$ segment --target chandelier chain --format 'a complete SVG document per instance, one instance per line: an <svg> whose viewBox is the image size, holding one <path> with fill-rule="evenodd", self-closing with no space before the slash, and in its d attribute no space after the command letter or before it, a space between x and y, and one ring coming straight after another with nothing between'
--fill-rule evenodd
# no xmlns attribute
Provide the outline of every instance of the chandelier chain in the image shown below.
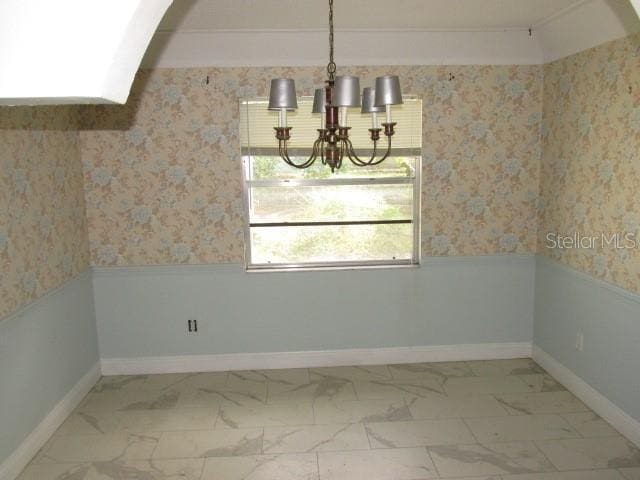
<svg viewBox="0 0 640 480"><path fill-rule="evenodd" d="M333 12L333 6L334 0L329 0L329 62L327 66L327 71L329 80L333 82L335 78L336 69L336 65L334 61L334 35Z"/></svg>

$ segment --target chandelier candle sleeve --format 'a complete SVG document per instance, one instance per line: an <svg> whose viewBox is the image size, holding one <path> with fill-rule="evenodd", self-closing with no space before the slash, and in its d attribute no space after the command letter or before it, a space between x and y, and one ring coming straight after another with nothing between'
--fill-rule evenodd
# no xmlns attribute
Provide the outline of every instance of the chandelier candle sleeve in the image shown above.
<svg viewBox="0 0 640 480"><path fill-rule="evenodd" d="M326 94L325 89L316 89L314 95L314 100L312 112L314 114L320 114L320 129L324 129L325 123L325 118L326 110L325 112L326 100Z"/></svg>
<svg viewBox="0 0 640 480"><path fill-rule="evenodd" d="M362 106L361 113L371 113L372 117L372 129L377 129L378 127L377 113L386 111L384 107L379 107L375 106L375 89L371 87L366 87L363 89L362 102Z"/></svg>
<svg viewBox="0 0 640 480"><path fill-rule="evenodd" d="M348 125L348 108L346 107L339 107L339 126L342 127L347 127Z"/></svg>

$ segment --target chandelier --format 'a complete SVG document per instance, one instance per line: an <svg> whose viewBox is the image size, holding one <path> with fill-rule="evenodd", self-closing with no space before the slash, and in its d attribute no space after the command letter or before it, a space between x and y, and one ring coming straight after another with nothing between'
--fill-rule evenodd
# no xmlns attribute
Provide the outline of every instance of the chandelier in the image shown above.
<svg viewBox="0 0 640 480"><path fill-rule="evenodd" d="M336 76L336 64L334 60L333 0L329 0L329 58L326 87L315 90L312 114L320 114L320 127L309 158L297 163L289 156L287 143L290 139L292 127L287 126L287 111L295 111L298 107L294 80L282 78L271 79L268 109L280 112L278 126L274 127L280 156L288 165L301 169L311 167L319 156L323 164L329 165L332 172L340 168L345 154L355 166L370 166L380 164L390 155L395 123L392 119L391 106L403 103L398 76L388 75L376 78L375 88L369 87L363 89L361 101L359 78L355 76ZM371 155L367 158L360 158L355 152L349 136L348 109L361 107L361 113L370 113L372 117L372 126L369 130L373 148ZM385 154L377 151L383 128L387 142ZM387 120L379 128L377 115L384 112Z"/></svg>

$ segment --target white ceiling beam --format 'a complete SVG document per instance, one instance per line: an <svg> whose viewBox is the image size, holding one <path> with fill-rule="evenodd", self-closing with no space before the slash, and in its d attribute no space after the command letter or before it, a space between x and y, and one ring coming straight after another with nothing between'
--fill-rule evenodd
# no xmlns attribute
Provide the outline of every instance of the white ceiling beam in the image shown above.
<svg viewBox="0 0 640 480"><path fill-rule="evenodd" d="M1 0L0 5L0 104L125 103L136 72L146 49L161 19L173 0Z"/></svg>

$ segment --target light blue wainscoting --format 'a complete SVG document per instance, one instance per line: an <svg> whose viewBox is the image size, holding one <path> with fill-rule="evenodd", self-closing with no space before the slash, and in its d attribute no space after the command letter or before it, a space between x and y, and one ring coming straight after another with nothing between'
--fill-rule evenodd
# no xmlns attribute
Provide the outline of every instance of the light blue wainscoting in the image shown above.
<svg viewBox="0 0 640 480"><path fill-rule="evenodd" d="M11 454L69 392L99 361L94 309L91 272L87 271L11 315L0 321L0 465Z"/></svg>
<svg viewBox="0 0 640 480"><path fill-rule="evenodd" d="M534 344L570 370L635 419L640 420L640 296L540 256L537 260ZM576 336L580 331L584 336L584 346L582 352L576 349Z"/></svg>
<svg viewBox="0 0 640 480"><path fill-rule="evenodd" d="M480 257L426 258L420 268L401 268L291 272L246 273L241 265L114 267L94 269L95 299L101 358L119 358L270 352L313 351L362 348L515 342L531 342L533 331L533 311L535 275L535 258L531 255L505 255ZM190 317L198 320L199 333L187 333L187 321Z"/></svg>

